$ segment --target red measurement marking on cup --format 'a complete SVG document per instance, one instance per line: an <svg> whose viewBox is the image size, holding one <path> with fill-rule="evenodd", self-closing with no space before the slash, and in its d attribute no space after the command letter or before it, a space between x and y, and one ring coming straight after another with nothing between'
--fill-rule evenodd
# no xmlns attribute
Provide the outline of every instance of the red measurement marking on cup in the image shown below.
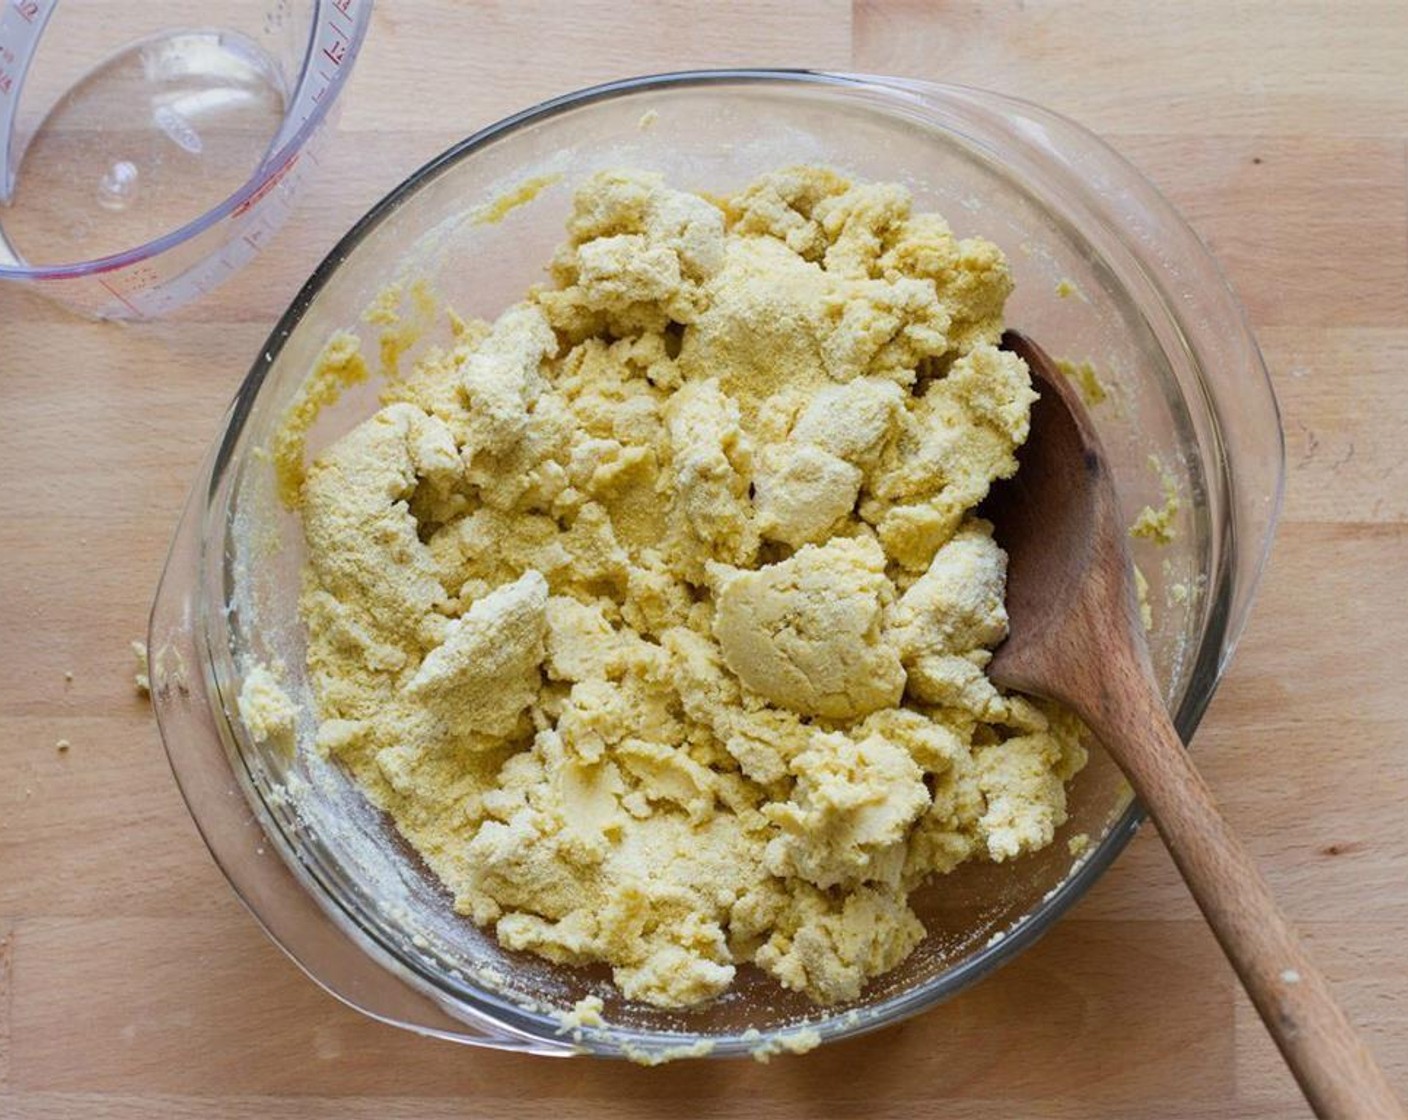
<svg viewBox="0 0 1408 1120"><path fill-rule="evenodd" d="M141 314L140 310L121 292L102 278L98 276L98 283L121 303L131 312L137 315Z"/></svg>
<svg viewBox="0 0 1408 1120"><path fill-rule="evenodd" d="M237 217L245 213L267 196L293 168L299 160L301 153L294 153L287 161L272 174L270 178L232 212L232 217Z"/></svg>
<svg viewBox="0 0 1408 1120"><path fill-rule="evenodd" d="M11 34L17 35L19 41L13 45L0 41L0 94L10 96L34 46L34 38L39 32L34 26L44 12L44 6L37 0L10 0L10 10L34 31L23 27L12 28ZM0 20L0 31L4 30L5 20Z"/></svg>
<svg viewBox="0 0 1408 1120"><path fill-rule="evenodd" d="M350 35L331 18L325 22L325 29L328 34L325 38L325 43L320 53L335 66L340 67L345 59L350 42ZM340 13L346 18L347 12Z"/></svg>
<svg viewBox="0 0 1408 1120"><path fill-rule="evenodd" d="M350 61L352 49L369 17L369 5L357 0L318 0L315 49L315 54L296 93L288 120L300 129L308 122L328 93L339 84Z"/></svg>
<svg viewBox="0 0 1408 1120"><path fill-rule="evenodd" d="M18 107L19 95L38 42L58 0L0 0L0 201L7 204L12 200L17 170L16 157L15 115Z"/></svg>

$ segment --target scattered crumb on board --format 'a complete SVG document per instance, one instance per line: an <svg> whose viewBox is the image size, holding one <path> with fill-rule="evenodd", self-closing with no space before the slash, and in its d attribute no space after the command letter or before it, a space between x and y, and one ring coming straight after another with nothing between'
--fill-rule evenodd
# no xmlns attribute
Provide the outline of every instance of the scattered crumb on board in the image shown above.
<svg viewBox="0 0 1408 1120"><path fill-rule="evenodd" d="M137 668L134 675L135 686L140 693L149 694L150 690L148 651L146 644L139 640L133 640L130 644L132 652L137 662Z"/></svg>

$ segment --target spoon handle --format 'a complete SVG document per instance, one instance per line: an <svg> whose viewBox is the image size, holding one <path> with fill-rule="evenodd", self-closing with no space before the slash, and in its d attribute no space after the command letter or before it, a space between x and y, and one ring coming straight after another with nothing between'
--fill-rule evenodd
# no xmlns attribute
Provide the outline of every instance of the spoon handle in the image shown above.
<svg viewBox="0 0 1408 1120"><path fill-rule="evenodd" d="M1155 823L1181 873L1317 1116L1325 1120L1402 1120L1406 1113L1375 1059L1344 1014L1325 979L1274 900L1267 883L1216 807L1210 790L1190 760L1152 684L1106 692L1095 731L1104 742L1120 745L1113 753Z"/></svg>

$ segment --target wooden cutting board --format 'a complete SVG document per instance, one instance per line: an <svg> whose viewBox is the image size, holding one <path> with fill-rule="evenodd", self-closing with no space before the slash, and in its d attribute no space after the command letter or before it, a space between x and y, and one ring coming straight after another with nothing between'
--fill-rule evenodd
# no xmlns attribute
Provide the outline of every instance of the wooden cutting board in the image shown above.
<svg viewBox="0 0 1408 1120"><path fill-rule="evenodd" d="M146 704L134 693L128 641L141 635L170 530L224 407L277 314L340 233L406 173L462 135L539 98L617 76L698 66L801 65L913 75L991 86L1044 102L1105 134L1172 197L1217 252L1248 307L1280 393L1290 454L1285 520L1250 630L1195 743L1200 764L1399 1087L1408 1087L1408 690L1402 682L1408 636L1408 165L1408 6L1401 3L1083 3L759 2L728 5L380 0L328 164L276 245L216 296L165 323L129 327L81 322L22 291L0 287L0 1069L0 1118L372 1118L724 1116L1279 1118L1307 1114L1152 830L1143 834L1093 892L1035 950L964 996L895 1030L774 1064L688 1063L652 1070L588 1061L558 1062L457 1048L376 1025L325 996L263 937L209 860L173 784Z"/></svg>

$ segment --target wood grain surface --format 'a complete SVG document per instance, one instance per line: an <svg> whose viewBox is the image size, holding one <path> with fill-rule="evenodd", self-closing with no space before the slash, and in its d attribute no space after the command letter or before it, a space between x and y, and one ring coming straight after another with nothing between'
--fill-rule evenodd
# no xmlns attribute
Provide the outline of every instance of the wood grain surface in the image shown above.
<svg viewBox="0 0 1408 1120"><path fill-rule="evenodd" d="M1408 195L1408 4L1385 2L954 2L540 3L380 0L327 165L275 246L215 296L162 324L87 324L17 288L0 286L0 1119L258 1118L262 1120L579 1116L1275 1118L1309 1114L1152 830L1147 830L1065 922L1015 963L953 1002L890 1031L774 1064L687 1063L656 1069L500 1055L428 1041L373 1023L324 995L264 938L211 863L173 785L147 705L134 694L128 641L141 635L166 544L196 467L267 328L333 241L386 190L453 140L536 99L615 76L696 66L779 65L868 70L987 85L1043 102L1102 132L1171 196L1218 254L1247 305L1280 393L1289 447L1286 515L1250 629L1194 744L1199 765L1401 1093L1408 1089L1408 701L1401 678L1408 635Z"/></svg>

